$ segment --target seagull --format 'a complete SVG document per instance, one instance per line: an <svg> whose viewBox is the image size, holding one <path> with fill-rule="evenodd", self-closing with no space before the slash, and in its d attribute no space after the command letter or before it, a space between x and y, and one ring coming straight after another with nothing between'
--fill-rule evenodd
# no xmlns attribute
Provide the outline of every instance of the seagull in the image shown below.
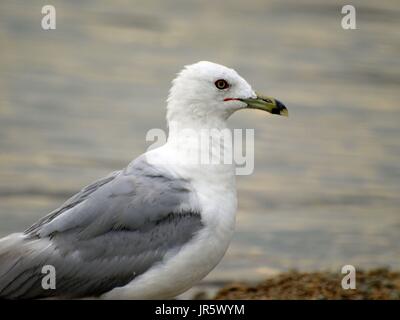
<svg viewBox="0 0 400 320"><path fill-rule="evenodd" d="M88 185L58 208L39 220L22 233L15 233L0 239L0 298L11 299L171 299L186 291L207 275L220 262L226 251L234 232L237 203L234 163L204 164L186 160L192 155L203 152L193 136L185 133L185 128L198 132L227 129L227 119L236 111L244 109L259 109L274 114L288 116L287 108L276 99L257 94L247 82L233 69L207 61L201 61L184 68L173 81L167 101L167 120L169 131L167 142L163 146L148 151L132 161L128 166ZM43 285L45 266L51 266L54 273L54 286L50 288ZM212 158L218 149L213 144L210 149Z"/></svg>

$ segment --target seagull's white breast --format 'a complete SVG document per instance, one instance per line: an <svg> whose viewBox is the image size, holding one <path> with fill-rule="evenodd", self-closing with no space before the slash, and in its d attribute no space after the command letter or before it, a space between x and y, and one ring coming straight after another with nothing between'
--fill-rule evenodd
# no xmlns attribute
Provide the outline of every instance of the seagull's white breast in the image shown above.
<svg viewBox="0 0 400 320"><path fill-rule="evenodd" d="M234 165L192 165L176 162L181 155L179 150L169 144L146 153L149 163L159 166L178 177L188 179L193 187L193 200L199 208L204 226L180 251L166 256L162 262L153 267L124 287L113 289L101 297L107 299L156 299L171 298L187 290L204 277L219 263L226 251L233 235L235 224L235 216L237 205L234 169Z"/></svg>

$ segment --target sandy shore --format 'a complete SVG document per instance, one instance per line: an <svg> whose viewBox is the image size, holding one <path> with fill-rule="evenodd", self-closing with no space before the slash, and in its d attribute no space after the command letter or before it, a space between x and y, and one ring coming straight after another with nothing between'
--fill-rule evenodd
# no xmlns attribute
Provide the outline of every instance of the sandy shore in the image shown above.
<svg viewBox="0 0 400 320"><path fill-rule="evenodd" d="M274 300L279 299L357 299L400 299L400 272L391 271L387 269L376 269L367 271L357 271L356 282L356 289L343 290L341 284L343 275L329 272L322 272L302 273L294 271L283 273L277 276L269 278L259 283L254 285L242 283L233 283L224 287L216 294L215 299L249 299L253 300L260 299Z"/></svg>

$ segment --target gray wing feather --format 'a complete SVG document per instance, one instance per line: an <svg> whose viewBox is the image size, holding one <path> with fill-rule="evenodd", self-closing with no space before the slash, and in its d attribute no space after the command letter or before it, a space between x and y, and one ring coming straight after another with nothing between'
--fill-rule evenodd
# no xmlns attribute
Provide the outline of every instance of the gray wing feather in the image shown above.
<svg viewBox="0 0 400 320"><path fill-rule="evenodd" d="M48 223L64 212L75 207L80 203L84 201L93 193L101 187L106 184L113 180L117 176L119 175L121 171L116 171L103 178L96 181L82 189L80 192L73 196L69 199L60 207L50 213L39 220L25 231L26 234L32 234L30 235L36 234L41 227L47 223Z"/></svg>
<svg viewBox="0 0 400 320"><path fill-rule="evenodd" d="M188 181L174 178L147 163L142 156L136 160L124 170L116 172L90 185L66 202L59 208L37 222L22 235L0 240L0 298L36 298L53 296L74 298L88 296L97 296L116 287L124 285L153 266L162 261L167 252L176 251L189 242L203 226L199 212L194 206L189 210L181 211L182 205L188 208L191 189ZM44 265L55 266L57 283L55 290L43 290L41 284L43 276L41 270Z"/></svg>

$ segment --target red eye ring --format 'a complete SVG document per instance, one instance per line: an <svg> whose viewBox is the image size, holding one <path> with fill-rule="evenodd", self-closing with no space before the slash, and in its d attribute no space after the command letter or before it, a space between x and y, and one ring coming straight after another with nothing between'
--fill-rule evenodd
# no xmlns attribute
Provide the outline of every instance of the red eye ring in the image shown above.
<svg viewBox="0 0 400 320"><path fill-rule="evenodd" d="M223 90L229 88L229 84L226 80L222 79L219 79L215 81L215 85L219 90Z"/></svg>

